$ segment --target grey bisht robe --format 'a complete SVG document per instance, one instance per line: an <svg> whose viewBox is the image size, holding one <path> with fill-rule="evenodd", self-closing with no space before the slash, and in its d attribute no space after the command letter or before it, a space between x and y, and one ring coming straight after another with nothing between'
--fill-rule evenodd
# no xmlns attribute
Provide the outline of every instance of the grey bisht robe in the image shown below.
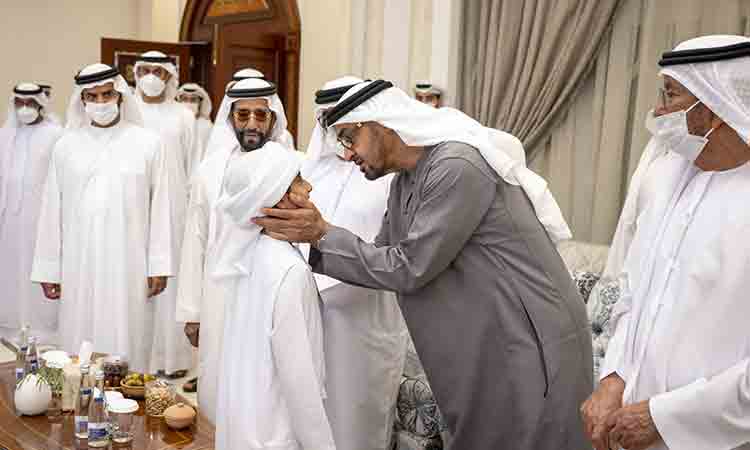
<svg viewBox="0 0 750 450"><path fill-rule="evenodd" d="M311 254L310 261L314 270L353 284L396 291L408 326L452 438L447 448L458 450L579 450L587 448L579 412L580 405L592 391L592 356L590 332L584 305L552 241L536 217L530 202L521 188L503 182L473 147L450 141L428 149L414 171L403 171L394 178L382 229L374 244L366 243L345 229L333 227Z"/></svg>

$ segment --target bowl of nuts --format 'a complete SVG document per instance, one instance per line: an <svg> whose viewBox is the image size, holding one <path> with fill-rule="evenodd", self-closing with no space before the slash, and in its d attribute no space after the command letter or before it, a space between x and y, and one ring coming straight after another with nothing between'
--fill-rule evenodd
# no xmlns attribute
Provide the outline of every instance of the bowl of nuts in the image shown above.
<svg viewBox="0 0 750 450"><path fill-rule="evenodd" d="M147 415L153 417L162 417L166 409L175 404L176 394L175 387L162 380L154 380L146 383L145 390L145 410Z"/></svg>

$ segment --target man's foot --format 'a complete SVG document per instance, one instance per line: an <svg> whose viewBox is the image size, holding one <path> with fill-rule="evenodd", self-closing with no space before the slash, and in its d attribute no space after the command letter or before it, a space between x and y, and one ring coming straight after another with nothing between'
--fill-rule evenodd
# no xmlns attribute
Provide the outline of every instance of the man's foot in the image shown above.
<svg viewBox="0 0 750 450"><path fill-rule="evenodd" d="M197 392L197 386L198 378L196 377L183 384L183 389L184 391L189 393L193 393Z"/></svg>

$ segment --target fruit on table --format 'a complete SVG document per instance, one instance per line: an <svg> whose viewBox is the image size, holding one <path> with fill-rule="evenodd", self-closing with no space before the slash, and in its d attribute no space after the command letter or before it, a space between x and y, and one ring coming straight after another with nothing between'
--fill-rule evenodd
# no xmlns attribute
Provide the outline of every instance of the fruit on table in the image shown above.
<svg viewBox="0 0 750 450"><path fill-rule="evenodd" d="M145 386L145 383L156 380L155 376L149 374L145 374L134 372L127 375L123 381L123 385L134 387L140 387Z"/></svg>

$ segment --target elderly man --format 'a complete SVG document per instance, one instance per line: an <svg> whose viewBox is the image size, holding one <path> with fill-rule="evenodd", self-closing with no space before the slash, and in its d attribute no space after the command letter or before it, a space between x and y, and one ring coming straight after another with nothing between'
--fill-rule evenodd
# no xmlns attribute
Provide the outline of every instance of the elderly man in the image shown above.
<svg viewBox="0 0 750 450"><path fill-rule="evenodd" d="M597 449L750 449L750 350L746 323L750 313L746 287L748 244L742 237L750 225L750 213L745 202L750 192L750 97L745 87L750 81L750 39L742 36L706 36L685 41L662 56L663 95L650 128L658 144L669 150L669 158L680 158L660 173L659 189L640 219L620 277L624 292L614 311L615 332L608 350L599 387L582 408L587 432Z"/></svg>
<svg viewBox="0 0 750 450"><path fill-rule="evenodd" d="M4 293L0 308L4 313L0 316L0 336L8 338L15 335L24 325L30 324L36 335L47 342L55 338L57 324L57 306L46 300L41 291L30 282L30 278L42 188L47 175L51 151L63 131L61 127L51 120L48 113L48 100L41 86L31 83L21 83L14 88L10 96L7 120L0 130L0 286L4 286Z"/></svg>
<svg viewBox="0 0 750 450"><path fill-rule="evenodd" d="M326 406L338 450L377 450L387 448L390 441L395 401L402 376L408 338L408 334L394 293L347 284L317 273L315 278L323 303L323 319L328 397ZM380 230L381 220L385 212L391 175L370 183L352 162L345 160L337 148L334 134L325 129L317 122L307 150L307 159L302 169L302 175L314 188L310 196L328 221L348 228L370 243ZM343 77L327 83L316 94L316 115L318 119L340 99L347 90L364 80L353 77Z"/></svg>
<svg viewBox="0 0 750 450"><path fill-rule="evenodd" d="M194 161L195 142L194 131L195 116L175 100L179 83L177 69L171 58L159 51L150 51L141 55L135 65L136 93L145 127L157 133L161 138L167 154L170 186L172 197L170 208L173 238L173 253L179 257L184 231L189 177ZM192 364L192 354L189 344L184 338L181 324L177 323L175 316L177 288L181 280L177 278L167 288L157 303L156 314L157 326L154 331L153 353L149 369L151 373L162 372L174 377L184 376Z"/></svg>
<svg viewBox="0 0 750 450"><path fill-rule="evenodd" d="M253 68L245 68L235 72L231 81L225 86L225 91L229 91L235 84L241 81L249 79L253 79L265 81L265 77L263 73ZM212 130L207 146L206 152L207 156L220 147L222 142L226 141L227 136L220 134L226 130L225 127L215 126ZM273 140L290 149L295 149L292 134L285 128L280 133L274 133Z"/></svg>
<svg viewBox="0 0 750 450"><path fill-rule="evenodd" d="M286 127L286 119L283 107L273 84L259 79L248 79L237 83L227 92L217 115L215 128L222 128L216 135L223 137L216 149L200 166L192 182L180 272L181 284L178 292L177 311L177 320L185 324L185 332L195 345L199 345L200 372L198 399L202 414L215 423L217 386L220 382L218 374L224 329L224 306L226 299L225 292L216 284L211 275L215 269L217 255L215 248L218 227L215 207L222 190L224 174L241 154L259 149L269 140L274 140Z"/></svg>
<svg viewBox="0 0 750 450"><path fill-rule="evenodd" d="M327 223L314 205L302 196L291 196L302 209L263 209L271 217L255 219L269 235L287 240L311 242L314 248L310 260L313 270L356 285L396 291L409 329L451 436L446 445L450 449L580 449L586 445L577 408L592 390L592 360L590 332L583 303L553 243L571 234L543 180L505 152L498 136L455 109L425 106L384 80L356 85L324 117L324 124L335 127L347 158L353 160L370 181L396 171L382 228L373 244L364 242L348 230ZM507 134L507 146L517 141Z"/></svg>
<svg viewBox="0 0 750 450"><path fill-rule="evenodd" d="M161 141L155 134L143 128L137 103L123 77L113 68L103 64L94 64L83 69L76 77L76 87L69 103L67 129L53 150L44 189L31 280L41 283L46 298L60 300L59 325L62 348L69 352L77 352L83 340L95 342L97 351L127 356L132 370L146 371L151 357L155 302L152 298L166 287L168 277L174 275L169 210L170 197L166 159Z"/></svg>

